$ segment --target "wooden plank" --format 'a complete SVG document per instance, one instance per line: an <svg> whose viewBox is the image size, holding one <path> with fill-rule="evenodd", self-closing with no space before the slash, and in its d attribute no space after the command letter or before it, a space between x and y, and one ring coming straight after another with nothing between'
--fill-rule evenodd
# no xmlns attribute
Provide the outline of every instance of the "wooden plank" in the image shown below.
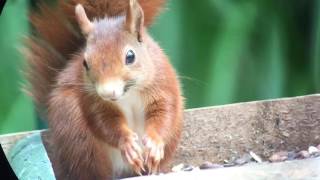
<svg viewBox="0 0 320 180"><path fill-rule="evenodd" d="M178 151L174 159L174 164L187 163L194 165L198 165L206 161L219 162L252 151L263 157L267 157L276 151L285 150L307 149L309 145L313 145L320 144L320 94L314 95L265 101L261 101L205 108L187 110L185 113L184 128L182 136L182 140L179 146Z"/></svg>
<svg viewBox="0 0 320 180"><path fill-rule="evenodd" d="M320 144L320 94L313 95L265 101L261 101L204 108L185 110L184 127L182 135L182 139L175 157L173 164L186 163L198 165L205 161L220 162L240 155L251 150L263 157L267 157L272 153L281 150L286 150L305 149L310 145ZM34 132L29 132L5 135L0 136L0 141L6 153L15 142L25 136Z"/></svg>
<svg viewBox="0 0 320 180"><path fill-rule="evenodd" d="M315 159L298 160L278 163L252 164L238 167L221 168L217 169L186 172L171 173L162 175L154 176L143 176L125 179L123 180L162 180L160 179L173 180L185 179L194 180L210 180L214 179L225 180L285 180L320 180L320 157Z"/></svg>

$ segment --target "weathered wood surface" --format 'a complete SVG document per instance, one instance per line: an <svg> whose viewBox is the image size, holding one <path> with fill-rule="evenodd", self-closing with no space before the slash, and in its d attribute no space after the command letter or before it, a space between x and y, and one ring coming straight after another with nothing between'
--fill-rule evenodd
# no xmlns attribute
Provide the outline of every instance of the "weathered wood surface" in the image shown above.
<svg viewBox="0 0 320 180"><path fill-rule="evenodd" d="M225 180L320 180L320 158L313 159L299 160L277 163L252 164L239 167L221 168L217 169L196 171L187 172L171 173L163 175L155 176L144 176L125 179L127 180L161 180L159 179L174 180L186 179L191 180L210 180L214 179Z"/></svg>
<svg viewBox="0 0 320 180"><path fill-rule="evenodd" d="M309 145L315 145L320 144L320 94L307 96L265 101L261 101L205 108L187 110L185 113L184 128L181 142L174 160L173 164L187 163L195 165L199 165L205 161L222 162L223 160L238 156L247 152L252 151L263 157L268 157L274 152L281 150L286 150L307 149Z"/></svg>
<svg viewBox="0 0 320 180"><path fill-rule="evenodd" d="M185 113L184 128L181 142L174 160L173 164L185 163L198 165L205 161L219 162L252 151L263 157L268 157L271 153L281 150L286 150L305 149L310 145L320 144L320 94L307 96L275 100L233 104L229 105L187 110ZM0 136L0 142L4 148L5 152L19 139L33 132L31 132Z"/></svg>

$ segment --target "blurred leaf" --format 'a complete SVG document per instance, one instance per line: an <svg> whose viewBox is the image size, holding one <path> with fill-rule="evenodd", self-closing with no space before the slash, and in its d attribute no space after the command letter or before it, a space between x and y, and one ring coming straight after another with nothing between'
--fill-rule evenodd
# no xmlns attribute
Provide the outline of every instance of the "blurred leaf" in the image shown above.
<svg viewBox="0 0 320 180"><path fill-rule="evenodd" d="M0 82L1 86L0 93L0 133L9 132L14 132L20 130L30 130L35 129L34 122L33 107L30 98L25 98L21 91L22 74L20 73L24 62L22 55L18 52L22 45L22 39L28 32L27 9L28 5L28 1L20 1L8 1L6 4L0 17L0 31L1 35L0 44Z"/></svg>
<svg viewBox="0 0 320 180"><path fill-rule="evenodd" d="M316 88L316 92L320 93L320 0L317 0L317 1L314 12L314 32L313 37L314 35L313 48L313 65L312 63L313 69L313 77Z"/></svg>

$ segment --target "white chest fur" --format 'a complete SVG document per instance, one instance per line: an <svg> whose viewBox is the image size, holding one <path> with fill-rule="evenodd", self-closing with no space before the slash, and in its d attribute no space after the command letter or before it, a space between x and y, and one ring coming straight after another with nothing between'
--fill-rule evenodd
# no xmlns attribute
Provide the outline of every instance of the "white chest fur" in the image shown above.
<svg viewBox="0 0 320 180"><path fill-rule="evenodd" d="M144 120L145 116L144 111L144 105L142 99L142 98L138 92L134 91L129 91L127 95L122 99L120 99L117 103L119 107L124 114L126 118L129 128L139 135L139 136L143 135L144 129Z"/></svg>
<svg viewBox="0 0 320 180"><path fill-rule="evenodd" d="M116 103L125 116L127 123L129 127L133 132L137 133L140 139L140 140L144 133L144 120L145 122L144 105L142 99L139 93L135 91L130 91L124 97L116 102ZM112 162L115 175L117 175L120 173L124 172L131 171L131 169L129 165L122 159L121 154L119 150L114 148L109 148L109 156Z"/></svg>

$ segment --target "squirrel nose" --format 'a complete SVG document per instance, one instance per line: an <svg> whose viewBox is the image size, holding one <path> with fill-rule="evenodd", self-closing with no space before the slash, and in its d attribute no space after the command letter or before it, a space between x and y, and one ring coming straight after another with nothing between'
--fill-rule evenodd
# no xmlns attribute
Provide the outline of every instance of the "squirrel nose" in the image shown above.
<svg viewBox="0 0 320 180"><path fill-rule="evenodd" d="M114 81L109 81L102 84L97 85L97 87L96 87L98 95L102 97L103 99L108 100L116 100L120 98L123 94L124 84L124 82L120 80L112 80Z"/></svg>

